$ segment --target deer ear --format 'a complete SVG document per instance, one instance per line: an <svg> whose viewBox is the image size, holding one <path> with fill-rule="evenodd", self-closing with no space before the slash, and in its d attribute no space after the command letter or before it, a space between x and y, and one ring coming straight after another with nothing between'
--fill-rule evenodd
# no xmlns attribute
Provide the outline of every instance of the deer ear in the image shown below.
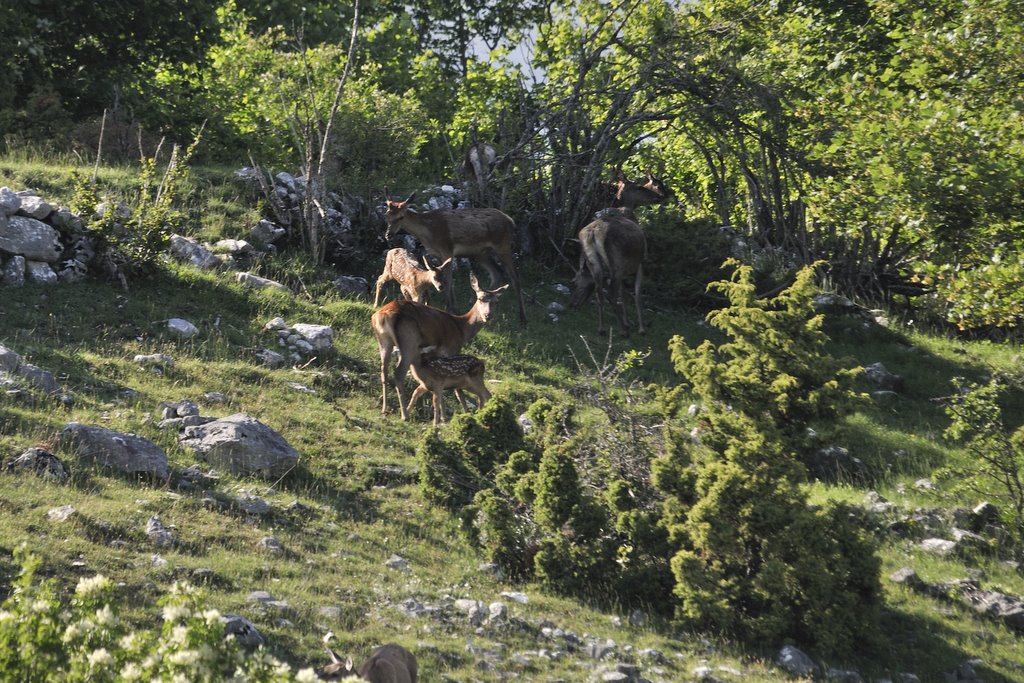
<svg viewBox="0 0 1024 683"><path fill-rule="evenodd" d="M479 294L481 291L476 274L470 271L470 281L471 287L473 291Z"/></svg>
<svg viewBox="0 0 1024 683"><path fill-rule="evenodd" d="M418 191L413 191L409 196L409 197L401 203L406 204L409 202L416 196L417 192Z"/></svg>
<svg viewBox="0 0 1024 683"><path fill-rule="evenodd" d="M384 190L384 196L387 202L390 203L393 201L389 191L387 187L385 185Z"/></svg>
<svg viewBox="0 0 1024 683"><path fill-rule="evenodd" d="M621 167L617 167L615 175L615 180L623 183L628 182L624 173Z"/></svg>
<svg viewBox="0 0 1024 683"><path fill-rule="evenodd" d="M346 660L346 670L351 671L355 670L354 669L354 663L351 657L352 656L348 656Z"/></svg>
<svg viewBox="0 0 1024 683"><path fill-rule="evenodd" d="M494 295L499 295L509 288L509 284L505 284L498 288L490 291Z"/></svg>
<svg viewBox="0 0 1024 683"><path fill-rule="evenodd" d="M437 270L442 270L446 268L452 264L453 258L448 259L438 266Z"/></svg>

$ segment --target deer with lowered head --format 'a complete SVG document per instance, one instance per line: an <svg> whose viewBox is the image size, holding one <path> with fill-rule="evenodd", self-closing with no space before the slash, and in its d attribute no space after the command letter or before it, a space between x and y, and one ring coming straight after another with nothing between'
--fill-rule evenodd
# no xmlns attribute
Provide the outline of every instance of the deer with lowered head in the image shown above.
<svg viewBox="0 0 1024 683"><path fill-rule="evenodd" d="M319 675L325 680L339 680L353 677L372 683L417 683L417 662L415 656L401 645L390 643L377 647L357 671L354 667L351 657L342 661L329 646L328 641L333 634L329 632L325 638L324 645L332 662L323 668Z"/></svg>
<svg viewBox="0 0 1024 683"><path fill-rule="evenodd" d="M411 371L415 379L419 382L410 399L407 411L411 412L416 402L424 393L432 392L434 409L433 424L435 428L446 421L443 406L443 390L448 389L455 389L463 409L468 409L460 390L467 390L475 394L479 399L479 407L487 402L491 395L484 383L485 364L483 360L470 355L462 354L427 357L421 353L421 364L411 366Z"/></svg>
<svg viewBox="0 0 1024 683"><path fill-rule="evenodd" d="M452 265L450 259L435 269L430 267L429 262L424 258L422 267L407 249L399 247L389 250L386 255L384 268L376 283L374 302L375 307L379 305L381 290L384 284L392 280L399 283L402 296L406 299L421 303L425 303L431 285L439 292L443 283L444 271Z"/></svg>
<svg viewBox="0 0 1024 683"><path fill-rule="evenodd" d="M415 195L414 191L405 201L395 201L385 188L387 207L384 218L387 226L385 237L389 240L401 232L414 236L423 246L426 252L443 262L458 257L474 257L489 271L492 289L499 282L510 283L517 293L518 298L520 322L525 325L526 319L523 296L513 257L512 250L516 228L513 220L498 209L488 208L464 209L435 209L419 213L408 206ZM444 291L447 311L452 311L454 307L453 276L452 269L444 274Z"/></svg>
<svg viewBox="0 0 1024 683"><path fill-rule="evenodd" d="M382 412L387 413L388 370L395 348L400 352L400 359L394 371L394 383L402 419L409 420L403 382L411 366L420 369L422 362L421 354L429 348L431 353L438 356L449 356L459 353L464 345L472 339L492 316L494 305L503 291L508 288L507 284L492 290L480 289L476 276L470 273L470 283L476 296L475 304L464 314L458 315L411 301L393 301L376 311L371 318L372 329L379 346L381 362Z"/></svg>
<svg viewBox="0 0 1024 683"><path fill-rule="evenodd" d="M625 334L629 335L629 325L622 285L624 279L633 275L638 328L640 335L645 332L642 314L641 290L642 280L642 265L647 253L645 235L628 208L611 210L582 229L578 234L581 247L579 269L574 280L575 288L570 305L575 308L587 301L592 293L596 293L599 319L598 332L603 334L603 300L607 283L609 300L618 308L620 326Z"/></svg>

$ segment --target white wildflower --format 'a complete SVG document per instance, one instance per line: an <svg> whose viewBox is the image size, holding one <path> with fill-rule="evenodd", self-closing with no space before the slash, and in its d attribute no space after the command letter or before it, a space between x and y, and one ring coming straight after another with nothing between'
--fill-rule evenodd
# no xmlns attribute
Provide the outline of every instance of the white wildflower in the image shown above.
<svg viewBox="0 0 1024 683"><path fill-rule="evenodd" d="M188 607L181 605L176 605L172 604L163 607L163 618L165 621L176 622L183 618L187 618L191 615L191 611Z"/></svg>
<svg viewBox="0 0 1024 683"><path fill-rule="evenodd" d="M11 612L4 610L0 610L0 622L4 622L13 618L13 616Z"/></svg>
<svg viewBox="0 0 1024 683"><path fill-rule="evenodd" d="M183 625L178 625L173 628L170 640L171 643L183 643L187 640L188 632L188 628Z"/></svg>
<svg viewBox="0 0 1024 683"><path fill-rule="evenodd" d="M202 612L202 616L206 624L211 626L215 625L219 623L221 619L221 614L218 610L214 609L209 609Z"/></svg>
<svg viewBox="0 0 1024 683"><path fill-rule="evenodd" d="M287 677L291 673L291 669L290 665L284 662L274 661L274 666L273 673L277 676L282 678Z"/></svg>
<svg viewBox="0 0 1024 683"><path fill-rule="evenodd" d="M129 651L135 650L137 646L137 632L132 632L122 637L119 641L119 645L121 649Z"/></svg>
<svg viewBox="0 0 1024 683"><path fill-rule="evenodd" d="M68 626L65 631L62 639L64 643L69 643L77 639L82 634L82 630L79 624L73 623Z"/></svg>
<svg viewBox="0 0 1024 683"><path fill-rule="evenodd" d="M201 656L198 650L189 649L191 650L182 650L174 652L168 657L168 661L175 666L181 666L194 667L199 661Z"/></svg>
<svg viewBox="0 0 1024 683"><path fill-rule="evenodd" d="M47 611L50 607L50 603L46 600L42 599L39 599L34 601L30 607L31 611L39 613Z"/></svg>
<svg viewBox="0 0 1024 683"><path fill-rule="evenodd" d="M126 681L134 681L141 680L142 676L142 671L136 663L129 663L120 671L120 677Z"/></svg>
<svg viewBox="0 0 1024 683"><path fill-rule="evenodd" d="M90 578L83 578L79 580L75 591L76 595L85 597L105 590L113 584L111 580L102 575L97 575Z"/></svg>
<svg viewBox="0 0 1024 683"><path fill-rule="evenodd" d="M178 673L171 679L173 683L191 683L190 679L186 675L182 673Z"/></svg>
<svg viewBox="0 0 1024 683"><path fill-rule="evenodd" d="M297 672L295 678L296 683L317 683L320 679L313 668L305 668Z"/></svg>
<svg viewBox="0 0 1024 683"><path fill-rule="evenodd" d="M103 605L105 606L96 612L95 617L97 623L102 626L110 626L117 623L117 618L113 613L109 605Z"/></svg>
<svg viewBox="0 0 1024 683"><path fill-rule="evenodd" d="M90 668L98 666L108 666L113 664L113 658L109 652L104 648L99 648L89 654L87 658Z"/></svg>

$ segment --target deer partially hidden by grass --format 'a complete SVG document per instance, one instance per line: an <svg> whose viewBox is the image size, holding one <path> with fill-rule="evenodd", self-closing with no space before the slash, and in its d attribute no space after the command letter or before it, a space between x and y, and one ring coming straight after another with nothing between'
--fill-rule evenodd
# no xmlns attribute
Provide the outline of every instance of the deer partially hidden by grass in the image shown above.
<svg viewBox="0 0 1024 683"><path fill-rule="evenodd" d="M374 302L374 306L378 306L383 285L392 280L399 283L401 293L404 298L419 303L425 303L430 287L434 287L437 291L441 291L445 271L451 268L451 258L435 269L431 268L428 261L424 258L422 267L407 249L399 247L389 250L386 255L384 268L376 283Z"/></svg>
<svg viewBox="0 0 1024 683"><path fill-rule="evenodd" d="M462 256L475 258L489 271L492 289L500 282L509 283L517 292L520 322L525 324L526 318L523 296L513 257L512 249L516 230L513 220L501 211L493 208L463 209L440 209L418 212L407 206L417 193L413 192L405 201L395 201L385 188L387 207L385 218L387 228L385 236L389 240L401 232L405 232L417 238L427 253L442 261ZM444 292L447 311L454 310L454 293L452 287L452 270L444 272Z"/></svg>
<svg viewBox="0 0 1024 683"><path fill-rule="evenodd" d="M638 331L643 334L645 330L642 314L641 290L642 282L642 264L646 257L646 238L641 228L635 221L631 210L625 208L612 210L583 228L578 234L581 247L579 269L574 280L575 290L570 304L574 309L588 300L592 293L596 293L598 308L598 331L603 334L603 302L606 284L609 299L618 309L620 326L624 334L629 334L629 324L622 287L623 280L632 275L634 279L634 296L636 307Z"/></svg>
<svg viewBox="0 0 1024 683"><path fill-rule="evenodd" d="M402 419L407 420L408 414L403 382L411 366L419 370L422 364L421 352L428 347L435 356L451 356L459 353L464 345L470 341L491 317L494 305L508 284L492 290L480 289L476 276L471 273L470 283L476 296L475 304L465 314L457 315L411 301L394 301L377 310L371 318L371 325L379 346L381 362L382 412L387 413L388 370L394 350L399 349L400 359L394 371L394 383L398 398Z"/></svg>
<svg viewBox="0 0 1024 683"><path fill-rule="evenodd" d="M415 656L401 645L390 643L376 648L358 670L354 668L352 659L341 660L327 644L333 634L329 632L323 643L332 662L321 670L320 677L325 680L338 680L354 678L372 683L417 683L417 662Z"/></svg>
<svg viewBox="0 0 1024 683"><path fill-rule="evenodd" d="M414 391L406 411L411 412L416 402L424 393L433 392L433 424L435 428L446 421L443 406L443 390L454 389L464 410L468 408L460 390L467 390L475 394L479 399L479 407L487 402L491 395L484 383L485 364L483 360L467 354L458 354L449 356L421 356L421 364L411 366L412 374L419 384Z"/></svg>

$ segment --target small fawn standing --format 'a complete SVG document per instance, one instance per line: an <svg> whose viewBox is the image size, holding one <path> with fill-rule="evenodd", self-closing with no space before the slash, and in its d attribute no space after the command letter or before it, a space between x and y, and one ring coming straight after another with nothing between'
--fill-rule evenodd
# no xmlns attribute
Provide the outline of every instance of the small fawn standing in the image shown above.
<svg viewBox="0 0 1024 683"><path fill-rule="evenodd" d="M440 292L446 271L451 266L451 258L434 270L424 258L423 264L426 268L422 268L413 255L407 249L399 247L389 250L386 255L384 268L376 283L374 306L379 306L382 286L392 279L398 282L404 299L424 304L431 285Z"/></svg>
<svg viewBox="0 0 1024 683"><path fill-rule="evenodd" d="M411 366L411 372L419 384L414 391L408 405L407 412L411 411L417 400L425 393L429 391L433 393L433 404L434 408L433 423L435 428L445 421L443 405L443 390L448 389L455 389L463 408L468 409L460 390L465 389L477 395L481 406L489 400L490 394L485 385L483 377L485 369L485 361L470 355L458 354L450 356L421 357L421 364Z"/></svg>

